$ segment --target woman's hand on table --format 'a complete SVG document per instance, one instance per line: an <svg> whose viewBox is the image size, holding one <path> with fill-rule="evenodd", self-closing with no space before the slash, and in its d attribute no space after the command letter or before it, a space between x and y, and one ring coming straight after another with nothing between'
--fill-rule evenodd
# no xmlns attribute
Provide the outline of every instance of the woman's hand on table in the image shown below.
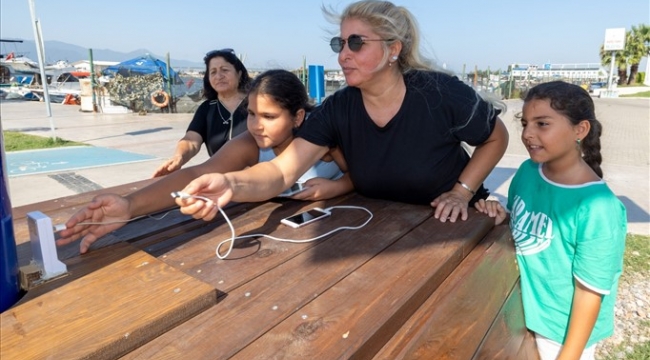
<svg viewBox="0 0 650 360"><path fill-rule="evenodd" d="M454 222L459 218L466 221L468 217L468 204L470 199L462 191L455 188L450 191L442 194L431 202L431 206L435 208L434 217L442 222L446 222L448 219L450 222Z"/></svg>
<svg viewBox="0 0 650 360"><path fill-rule="evenodd" d="M59 239L55 241L58 246L66 245L81 238L80 249L81 254L86 253L91 244L101 237L123 226L131 217L129 210L129 201L121 196L113 194L98 195L87 206L76 213L65 223L67 229L59 231Z"/></svg>

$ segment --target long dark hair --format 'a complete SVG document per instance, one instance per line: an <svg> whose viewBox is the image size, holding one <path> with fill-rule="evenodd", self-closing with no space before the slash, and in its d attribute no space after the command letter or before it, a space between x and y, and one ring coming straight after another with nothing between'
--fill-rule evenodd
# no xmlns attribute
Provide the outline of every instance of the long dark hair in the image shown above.
<svg viewBox="0 0 650 360"><path fill-rule="evenodd" d="M306 90L299 78L293 73L286 70L278 69L266 71L256 77L249 86L249 95L254 94L271 96L283 109L287 109L291 115L296 115L299 109L303 109L307 112L311 111L313 108Z"/></svg>
<svg viewBox="0 0 650 360"><path fill-rule="evenodd" d="M216 57L221 57L234 66L236 71L241 73L238 86L238 90L241 92L246 93L248 86L250 83L251 79L245 66L235 54L233 50L219 50L210 52L205 56L204 61L206 68L203 80L203 96L208 100L215 100L218 98L218 94L211 85L209 79L209 66L210 60Z"/></svg>
<svg viewBox="0 0 650 360"><path fill-rule="evenodd" d="M580 86L560 81L553 81L534 86L525 95L524 102L535 100L549 100L551 108L567 117L572 124L576 125L585 120L589 121L590 125L590 129L586 137L580 141L579 145L582 151L584 161L590 166L599 177L603 178L603 173L600 165L602 161L600 137L602 133L602 124L596 119L595 112L595 108L593 100L588 92Z"/></svg>

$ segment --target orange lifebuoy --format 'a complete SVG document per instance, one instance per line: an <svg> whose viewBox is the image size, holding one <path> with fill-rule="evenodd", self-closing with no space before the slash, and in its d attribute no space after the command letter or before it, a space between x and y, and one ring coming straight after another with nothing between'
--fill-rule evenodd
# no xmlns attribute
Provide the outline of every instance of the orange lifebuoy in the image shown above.
<svg viewBox="0 0 650 360"><path fill-rule="evenodd" d="M62 103L62 104L67 105L77 105L76 98L73 94L66 94L66 95Z"/></svg>
<svg viewBox="0 0 650 360"><path fill-rule="evenodd" d="M154 92L151 94L151 101L154 106L161 108L167 107L170 99L168 94L164 91L163 90L159 90ZM159 95L163 97L163 101L159 103L158 99Z"/></svg>

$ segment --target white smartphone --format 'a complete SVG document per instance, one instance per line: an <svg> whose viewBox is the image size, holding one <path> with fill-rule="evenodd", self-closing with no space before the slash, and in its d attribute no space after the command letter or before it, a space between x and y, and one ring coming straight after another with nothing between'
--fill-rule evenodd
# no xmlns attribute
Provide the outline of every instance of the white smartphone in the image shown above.
<svg viewBox="0 0 650 360"><path fill-rule="evenodd" d="M307 211L285 218L281 220L281 223L290 226L294 228L298 228L313 222L331 215L331 213L320 208L314 208Z"/></svg>
<svg viewBox="0 0 650 360"><path fill-rule="evenodd" d="M304 190L305 190L306 187L305 187L303 182L297 182L294 184L288 189L278 195L278 197L289 197Z"/></svg>

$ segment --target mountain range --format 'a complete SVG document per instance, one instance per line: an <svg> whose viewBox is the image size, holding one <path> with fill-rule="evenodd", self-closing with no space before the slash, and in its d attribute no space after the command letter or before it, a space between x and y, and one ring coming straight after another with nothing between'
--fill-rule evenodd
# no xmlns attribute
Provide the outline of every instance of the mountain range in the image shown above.
<svg viewBox="0 0 650 360"><path fill-rule="evenodd" d="M81 60L89 60L89 52L88 48L83 47L59 41L44 41L45 54L45 58L47 65L55 63L60 60L64 60L71 63ZM93 59L96 61L115 61L120 62L148 54L154 57L165 61L165 55L154 54L146 49L137 49L126 53L105 49L93 49ZM38 61L36 46L34 41L24 39L22 43L2 43L2 55L6 55L12 51L18 56L22 55L31 59L31 60ZM184 60L177 60L172 58L170 61L171 66L177 68L201 68L205 65L201 62L195 62Z"/></svg>

